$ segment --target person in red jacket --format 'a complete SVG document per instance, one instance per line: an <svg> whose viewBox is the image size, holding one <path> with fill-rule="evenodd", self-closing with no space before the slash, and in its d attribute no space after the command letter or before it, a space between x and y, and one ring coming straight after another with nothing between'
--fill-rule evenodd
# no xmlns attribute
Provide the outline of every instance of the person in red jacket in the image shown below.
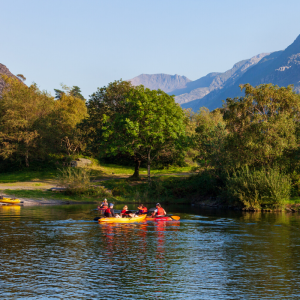
<svg viewBox="0 0 300 300"><path fill-rule="evenodd" d="M114 212L113 206L112 202L109 206L110 207L106 209L104 213L105 216L108 217L118 217Z"/></svg>
<svg viewBox="0 0 300 300"><path fill-rule="evenodd" d="M123 209L120 214L121 217L125 217L130 216L128 217L132 217L135 215L130 211L128 211L128 207L125 205L123 208Z"/></svg>
<svg viewBox="0 0 300 300"><path fill-rule="evenodd" d="M153 211L152 216L153 217L157 216L156 217L164 216L166 215L166 211L163 209L159 203L156 204L156 209Z"/></svg>
<svg viewBox="0 0 300 300"><path fill-rule="evenodd" d="M146 214L147 214L148 210L143 204L140 204L138 207L139 210L137 214L139 215Z"/></svg>

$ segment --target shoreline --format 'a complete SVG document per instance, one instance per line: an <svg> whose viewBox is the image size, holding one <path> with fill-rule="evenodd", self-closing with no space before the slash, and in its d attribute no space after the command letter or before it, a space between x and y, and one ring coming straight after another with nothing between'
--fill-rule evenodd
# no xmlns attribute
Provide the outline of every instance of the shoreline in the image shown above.
<svg viewBox="0 0 300 300"><path fill-rule="evenodd" d="M192 201L191 205L197 207L204 207L208 208L225 209L238 211L251 212L291 212L296 213L296 212L300 213L300 204L287 204L282 208L273 209L267 208L256 209L252 208L247 209L247 208L240 206L227 204L223 202L221 202L215 199L207 198L209 199Z"/></svg>
<svg viewBox="0 0 300 300"><path fill-rule="evenodd" d="M72 205L76 204L80 205L85 204L95 204L98 202L84 202L76 201L64 200L44 199L40 199L26 198L16 197L12 195L2 194L5 196L9 198L15 198L20 200L22 202L20 203L14 204L1 202L0 204L0 208L2 206L10 206L14 205L21 206L38 206L43 205L41 206L50 205Z"/></svg>

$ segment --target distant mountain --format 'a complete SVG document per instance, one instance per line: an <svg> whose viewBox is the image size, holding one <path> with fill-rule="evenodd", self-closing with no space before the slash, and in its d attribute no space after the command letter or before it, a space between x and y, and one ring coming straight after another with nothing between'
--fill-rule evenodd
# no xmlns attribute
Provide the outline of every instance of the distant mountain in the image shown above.
<svg viewBox="0 0 300 300"><path fill-rule="evenodd" d="M141 84L150 89L160 89L168 93L168 92L172 92L173 90L186 88L187 83L191 82L191 80L184 76L177 75L177 74L173 75L161 74L142 74L128 81L131 81L132 85L136 86L141 85Z"/></svg>
<svg viewBox="0 0 300 300"><path fill-rule="evenodd" d="M197 80L188 83L186 89L172 91L176 96L176 102L181 104L189 102L194 100L203 98L207 95L209 95L214 91L223 89L225 86L233 84L239 78L248 70L258 63L260 60L269 55L269 53L263 53L246 60L241 61L235 64L233 68L223 73L211 73Z"/></svg>
<svg viewBox="0 0 300 300"><path fill-rule="evenodd" d="M10 76L8 77L13 77L17 78L16 76L12 74L6 66L0 63L0 75L4 74L5 75ZM0 77L0 96L1 96L3 88L4 88L5 84L1 76Z"/></svg>
<svg viewBox="0 0 300 300"><path fill-rule="evenodd" d="M244 95L244 93L240 90L239 85L249 83L254 86L262 84L271 83L275 85L282 86L294 85L294 89L298 94L300 91L300 34L293 43L283 51L274 52L264 57L258 62L237 78L232 78L232 80L227 82L221 89L215 90L205 96L182 105L183 108L191 108L195 111L199 110L200 107L205 106L212 110L222 106L222 101L229 97L232 98Z"/></svg>
<svg viewBox="0 0 300 300"><path fill-rule="evenodd" d="M240 89L239 85L249 83L254 86L266 83L271 83L280 86L287 86L293 84L296 92L300 93L300 34L293 43L284 50L271 53L263 53L237 63L229 70L223 73L216 72L212 73L193 81L184 76L161 74L148 75L144 74L136 77L131 80L133 85L137 85L142 84L151 89L161 89L171 95L175 95L176 102L181 104L183 108L191 108L196 112L200 107L205 106L212 110L222 106L222 101L229 97L232 98L240 96L244 94Z"/></svg>

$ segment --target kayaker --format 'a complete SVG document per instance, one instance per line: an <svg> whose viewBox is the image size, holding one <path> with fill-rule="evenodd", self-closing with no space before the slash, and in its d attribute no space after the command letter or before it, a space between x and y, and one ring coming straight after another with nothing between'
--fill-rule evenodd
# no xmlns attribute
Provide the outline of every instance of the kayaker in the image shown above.
<svg viewBox="0 0 300 300"><path fill-rule="evenodd" d="M113 205L114 206L112 203L108 206L110 207L106 209L104 213L105 216L108 217L120 217L114 213Z"/></svg>
<svg viewBox="0 0 300 300"><path fill-rule="evenodd" d="M125 217L127 216L132 217L135 215L130 211L128 211L128 206L125 205L123 208L123 209L120 214L121 217Z"/></svg>
<svg viewBox="0 0 300 300"><path fill-rule="evenodd" d="M166 215L166 211L163 209L159 203L156 204L156 209L153 211L152 216L153 217L157 216L156 217L164 216Z"/></svg>
<svg viewBox="0 0 300 300"><path fill-rule="evenodd" d="M143 204L141 204L138 206L139 212L138 210L138 215L145 214L147 214L148 210Z"/></svg>
<svg viewBox="0 0 300 300"><path fill-rule="evenodd" d="M107 199L104 199L104 200L101 204L100 208L105 209L109 208L108 207L108 204Z"/></svg>

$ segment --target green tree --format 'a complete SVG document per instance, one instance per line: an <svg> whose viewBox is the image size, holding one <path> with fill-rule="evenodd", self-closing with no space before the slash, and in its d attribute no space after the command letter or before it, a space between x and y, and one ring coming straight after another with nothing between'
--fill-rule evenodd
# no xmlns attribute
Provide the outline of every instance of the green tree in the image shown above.
<svg viewBox="0 0 300 300"><path fill-rule="evenodd" d="M36 124L37 130L40 130L42 139L42 144L45 150L54 153L65 153L69 155L73 154L73 153L82 151L85 147L81 135L80 130L76 127L83 119L87 117L87 108L84 101L80 98L76 97L70 92L67 91L62 93L59 99L55 101L52 111L46 117L39 120Z"/></svg>
<svg viewBox="0 0 300 300"><path fill-rule="evenodd" d="M224 148L224 143L227 136L227 131L225 127L225 123L223 119L222 113L218 109L211 112L206 108L202 107L197 114L193 116L194 122L197 126L195 130L196 131L195 138L196 149L198 150L198 154L195 158L200 166L206 168L215 168L215 170L219 170L224 168L224 162L226 159L226 151Z"/></svg>
<svg viewBox="0 0 300 300"><path fill-rule="evenodd" d="M138 86L129 90L123 99L123 103L124 111L115 114L113 118L108 115L104 115L103 130L103 146L105 146L107 151L113 155L117 155L119 152L128 154L134 157L138 157L143 161L147 161L148 179L150 183L150 176L151 162L156 158L164 151L169 148L176 147L180 148L183 144L179 142L185 138L185 117L183 112L179 105L175 103L174 98L160 90L155 90L145 89L144 86Z"/></svg>
<svg viewBox="0 0 300 300"><path fill-rule="evenodd" d="M121 154L126 154L134 160L136 164L134 177L139 177L139 166L142 161L147 162L148 170L148 179L150 183L150 170L151 162L156 159L166 151L175 147L180 150L184 147L185 131L185 116L179 105L175 103L174 98L159 90L152 90L146 89L142 86L136 87L132 87L130 83L122 81L115 81L104 88L98 89L97 93L93 94L88 104L88 111L91 119L85 121L92 125L85 124L89 129L90 137L92 140L93 147L97 147L101 151L103 155L114 156Z"/></svg>
<svg viewBox="0 0 300 300"><path fill-rule="evenodd" d="M54 99L48 94L39 90L35 84L28 87L22 82L17 79L3 75L2 77L6 84L1 97L0 106L0 156L4 159L12 158L13 159L21 162L25 161L25 165L29 167L30 158L38 155L39 151L37 145L38 143L39 133L35 126L35 123L46 116L52 108L54 104Z"/></svg>
<svg viewBox="0 0 300 300"><path fill-rule="evenodd" d="M229 154L228 162L234 170L244 166L261 167L271 167L275 164L279 164L283 167L290 167L290 160L298 150L299 140L300 96L294 92L291 86L280 88L271 84L266 84L255 87L247 84L240 87L245 90L245 96L240 98L228 98L225 103L223 108L224 118L226 122L226 127L229 132L226 143L226 150Z"/></svg>
<svg viewBox="0 0 300 300"><path fill-rule="evenodd" d="M67 94L72 96L76 98L78 98L82 100L85 100L81 93L81 89L77 86L73 86L72 88L67 87L67 86L62 84L62 89L64 90L54 89L55 93L55 99L57 100L61 98L63 94L67 93Z"/></svg>

